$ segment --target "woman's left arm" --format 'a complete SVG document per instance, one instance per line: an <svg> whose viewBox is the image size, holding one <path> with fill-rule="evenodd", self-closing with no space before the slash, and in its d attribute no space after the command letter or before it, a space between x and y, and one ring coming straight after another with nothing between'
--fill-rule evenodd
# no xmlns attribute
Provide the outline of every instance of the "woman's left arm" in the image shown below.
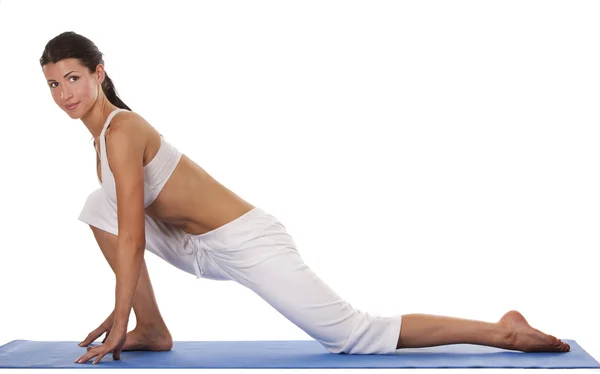
<svg viewBox="0 0 600 374"><path fill-rule="evenodd" d="M129 113L113 123L106 141L107 155L116 186L118 222L117 256L115 273L116 277L116 284L115 311L113 328L122 331L126 331L140 274L145 247L144 175L143 162L143 155L145 147L144 137L139 136L140 126L136 126L136 114Z"/></svg>
<svg viewBox="0 0 600 374"><path fill-rule="evenodd" d="M120 360L120 353L125 344L128 322L135 294L140 276L145 247L144 173L143 166L143 156L145 145L144 139L140 135L139 117L132 113L119 115L119 119L111 123L111 130L106 135L106 153L116 186L118 223L117 252L115 271L116 279L116 295L113 324L109 334L104 344L90 349L74 362L85 363L96 356L93 364L97 364L108 352L113 352L113 359Z"/></svg>

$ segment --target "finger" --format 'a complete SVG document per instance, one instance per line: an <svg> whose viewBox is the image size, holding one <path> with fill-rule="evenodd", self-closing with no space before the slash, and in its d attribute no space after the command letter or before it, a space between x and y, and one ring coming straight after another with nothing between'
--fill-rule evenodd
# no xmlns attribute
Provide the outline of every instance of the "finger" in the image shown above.
<svg viewBox="0 0 600 374"><path fill-rule="evenodd" d="M85 354L76 360L75 361L76 363L80 363L83 364L87 362L98 354L99 350L97 349L100 347L93 347Z"/></svg>
<svg viewBox="0 0 600 374"><path fill-rule="evenodd" d="M88 353L84 355L75 360L75 363L83 364L87 362L89 359Z"/></svg>
<svg viewBox="0 0 600 374"><path fill-rule="evenodd" d="M120 360L121 350L115 350L113 353L113 359L116 360Z"/></svg>
<svg viewBox="0 0 600 374"><path fill-rule="evenodd" d="M94 364L96 364L105 356L106 352L101 352L93 363Z"/></svg>
<svg viewBox="0 0 600 374"><path fill-rule="evenodd" d="M97 328L88 334L88 336L78 345L81 346L86 346L88 345L97 339L103 332L100 328Z"/></svg>
<svg viewBox="0 0 600 374"><path fill-rule="evenodd" d="M106 330L105 328L97 328L89 334L88 335L85 340L80 343L79 346L86 346L93 342L94 341L103 334Z"/></svg>

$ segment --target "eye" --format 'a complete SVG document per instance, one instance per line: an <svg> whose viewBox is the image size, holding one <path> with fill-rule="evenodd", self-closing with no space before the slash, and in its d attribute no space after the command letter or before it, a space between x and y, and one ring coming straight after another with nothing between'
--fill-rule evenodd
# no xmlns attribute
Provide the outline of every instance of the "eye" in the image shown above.
<svg viewBox="0 0 600 374"><path fill-rule="evenodd" d="M73 82L77 81L79 78L78 76L74 76L74 75L69 77L70 80L73 79L75 80L71 82ZM57 83L58 82L53 82L49 85L50 87L51 88L55 88Z"/></svg>

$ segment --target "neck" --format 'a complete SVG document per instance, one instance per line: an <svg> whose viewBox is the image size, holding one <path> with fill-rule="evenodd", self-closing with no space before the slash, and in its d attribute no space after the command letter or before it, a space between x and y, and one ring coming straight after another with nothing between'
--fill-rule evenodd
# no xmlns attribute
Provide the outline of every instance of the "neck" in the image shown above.
<svg viewBox="0 0 600 374"><path fill-rule="evenodd" d="M81 119L84 124L88 129L94 138L99 137L105 123L106 119L110 113L118 108L107 100L103 95L102 98L98 98L98 99L95 103Z"/></svg>

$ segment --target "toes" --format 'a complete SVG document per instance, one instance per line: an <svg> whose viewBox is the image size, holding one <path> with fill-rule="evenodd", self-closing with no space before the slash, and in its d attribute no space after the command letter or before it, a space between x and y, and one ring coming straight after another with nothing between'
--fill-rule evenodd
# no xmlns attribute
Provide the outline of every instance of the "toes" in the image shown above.
<svg viewBox="0 0 600 374"><path fill-rule="evenodd" d="M561 340L557 339L556 347L557 346L561 348L564 347L564 344Z"/></svg>
<svg viewBox="0 0 600 374"><path fill-rule="evenodd" d="M552 342L553 343L549 344L549 349L553 351L562 352L567 351L568 344L567 344L561 340L556 338L552 336L551 335L548 339L550 343L551 340Z"/></svg>
<svg viewBox="0 0 600 374"><path fill-rule="evenodd" d="M570 346L566 342L560 341L558 342L560 342L558 346L558 351L562 352L566 352L570 351Z"/></svg>
<svg viewBox="0 0 600 374"><path fill-rule="evenodd" d="M558 339L552 336L550 336L546 338L546 340L548 343L548 347L551 348L560 348L560 347L562 344L562 342Z"/></svg>

